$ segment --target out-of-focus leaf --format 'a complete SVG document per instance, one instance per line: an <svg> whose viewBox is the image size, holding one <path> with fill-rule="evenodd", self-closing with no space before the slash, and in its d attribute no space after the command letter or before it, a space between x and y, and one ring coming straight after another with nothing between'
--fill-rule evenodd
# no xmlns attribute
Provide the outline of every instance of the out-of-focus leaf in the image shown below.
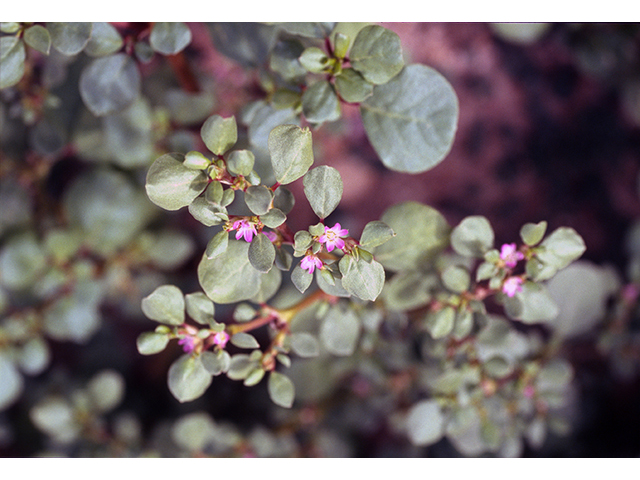
<svg viewBox="0 0 640 480"><path fill-rule="evenodd" d="M191 32L188 26L182 22L156 22L153 26L149 38L150 44L154 50L164 55L173 55L181 51L188 46L192 38Z"/></svg>
<svg viewBox="0 0 640 480"><path fill-rule="evenodd" d="M54 48L65 55L71 56L80 53L87 44L92 34L93 23L89 22L52 22L47 24L47 29L50 34Z"/></svg>

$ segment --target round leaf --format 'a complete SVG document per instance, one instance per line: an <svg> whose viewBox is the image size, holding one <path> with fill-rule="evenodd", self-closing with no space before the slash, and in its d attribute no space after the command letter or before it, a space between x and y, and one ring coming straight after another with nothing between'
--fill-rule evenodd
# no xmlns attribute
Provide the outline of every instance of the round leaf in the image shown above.
<svg viewBox="0 0 640 480"><path fill-rule="evenodd" d="M136 343L138 352L143 355L150 355L158 353L164 350L169 341L169 337L166 334L154 332L144 332L138 336Z"/></svg>
<svg viewBox="0 0 640 480"><path fill-rule="evenodd" d="M182 403L194 400L202 396L212 381L212 376L203 365L200 356L182 355L170 367L168 373L168 385L169 389L176 399Z"/></svg>
<svg viewBox="0 0 640 480"><path fill-rule="evenodd" d="M293 382L286 376L278 372L274 371L270 373L268 381L268 392L271 399L274 403L285 408L291 408L295 397L295 388Z"/></svg>
<svg viewBox="0 0 640 480"><path fill-rule="evenodd" d="M304 358L319 356L319 344L317 338L309 333L300 332L291 334L291 348L297 355Z"/></svg>
<svg viewBox="0 0 640 480"><path fill-rule="evenodd" d="M0 68L0 89L10 87L18 83L24 74L24 63L26 55L24 43L14 36L5 36L0 38L0 60L2 68Z"/></svg>
<svg viewBox="0 0 640 480"><path fill-rule="evenodd" d="M373 94L373 85L365 80L360 73L351 68L345 68L335 81L336 90L340 97L347 102L354 103L360 103Z"/></svg>
<svg viewBox="0 0 640 480"><path fill-rule="evenodd" d="M455 251L461 255L469 257L483 257L485 253L493 247L494 239L494 232L488 220L482 216L469 216L462 220L459 225L455 227L451 233L451 244Z"/></svg>
<svg viewBox="0 0 640 480"><path fill-rule="evenodd" d="M177 210L192 203L205 189L208 183L207 175L200 171L187 168L182 163L183 157L178 154L165 154L154 161L147 173L145 188L150 200L157 205L167 210Z"/></svg>
<svg viewBox="0 0 640 480"><path fill-rule="evenodd" d="M444 77L434 70L424 65L411 65L386 84L375 86L373 95L365 100L360 106L363 124L370 142L387 168L404 173L419 173L429 170L441 162L451 149L458 122L458 101L454 90Z"/></svg>
<svg viewBox="0 0 640 480"><path fill-rule="evenodd" d="M274 128L269 134L268 145L271 157L271 161L276 179L280 184L287 184L292 182L303 176L314 162L313 153L311 132L308 128L302 129L294 125L282 125Z"/></svg>
<svg viewBox="0 0 640 480"><path fill-rule="evenodd" d="M237 125L234 117L224 118L218 115L212 115L202 125L200 134L207 148L216 155L221 155L229 150L237 141Z"/></svg>
<svg viewBox="0 0 640 480"><path fill-rule="evenodd" d="M198 267L198 276L200 283L208 297L218 304L234 303L250 299L259 292L261 284L261 274L251 264L248 257L249 244L243 241L228 241L228 246L226 250L211 260L204 255Z"/></svg>
<svg viewBox="0 0 640 480"><path fill-rule="evenodd" d="M381 292L384 285L385 277L384 267L379 263L375 261L368 262L360 256L357 260L350 255L346 255L339 261L339 267L342 274L342 286L350 293L363 300L367 300L374 301Z"/></svg>
<svg viewBox="0 0 640 480"><path fill-rule="evenodd" d="M22 375L18 371L13 363L4 355L0 355L0 411L4 410L14 403L19 397L22 394L24 382Z"/></svg>
<svg viewBox="0 0 640 480"><path fill-rule="evenodd" d="M360 330L360 323L354 312L350 309L344 310L337 306L330 309L323 321L320 328L320 338L326 350L335 355L342 356L351 356L355 350L359 336Z"/></svg>
<svg viewBox="0 0 640 480"><path fill-rule="evenodd" d="M395 236L394 230L382 221L371 221L365 225L359 242L362 247L366 249L370 249L381 245Z"/></svg>
<svg viewBox="0 0 640 480"><path fill-rule="evenodd" d="M323 165L315 168L306 173L303 179L304 192L313 210L319 218L323 219L328 217L335 209L338 205L342 197L343 189L343 183L339 172L333 167Z"/></svg>
<svg viewBox="0 0 640 480"><path fill-rule="evenodd" d="M248 252L249 261L254 268L260 272L266 273L271 269L275 260L276 253L275 248L272 243L264 233L260 233L254 237L250 245Z"/></svg>
<svg viewBox="0 0 640 480"><path fill-rule="evenodd" d="M97 116L102 116L117 112L132 104L137 98L140 92L141 80L140 74L134 61L126 54L120 53L96 59L86 67L81 74L79 86L81 96L85 104L92 113Z"/></svg>
<svg viewBox="0 0 640 480"><path fill-rule="evenodd" d="M158 22L153 25L149 39L151 45L154 50L164 55L173 55L183 50L191 41L192 36L189 28L185 23L179 22Z"/></svg>
<svg viewBox="0 0 640 480"><path fill-rule="evenodd" d="M67 22L61 23L57 22L47 23L47 28L51 36L53 45L59 52L69 56L78 54L87 44L92 34L93 24L90 22Z"/></svg>
<svg viewBox="0 0 640 480"><path fill-rule="evenodd" d="M301 98L303 113L305 117L310 123L321 124L321 123L334 121L340 118L341 112L340 102L330 82L326 80L322 80L315 83L305 90Z"/></svg>
<svg viewBox="0 0 640 480"><path fill-rule="evenodd" d="M169 325L181 325L185 319L185 306L184 297L180 289L173 285L164 285L157 288L149 295L143 299L141 304L143 313L150 319Z"/></svg>
<svg viewBox="0 0 640 480"><path fill-rule="evenodd" d="M407 431L409 438L414 445L422 446L434 444L443 436L444 430L445 419L436 400L424 400L412 406L408 413L406 421Z"/></svg>
<svg viewBox="0 0 640 480"><path fill-rule="evenodd" d="M245 192L244 200L247 206L255 215L264 215L269 211L273 197L273 192L267 187L263 185L249 186Z"/></svg>
<svg viewBox="0 0 640 480"><path fill-rule="evenodd" d="M94 57L98 57L111 54L117 52L123 45L123 40L117 29L107 22L94 22L91 37L84 50L87 55Z"/></svg>
<svg viewBox="0 0 640 480"><path fill-rule="evenodd" d="M366 80L374 84L385 84L401 71L404 64L400 39L396 33L377 25L370 25L360 30L355 39L349 57L353 68L361 73Z"/></svg>
<svg viewBox="0 0 640 480"><path fill-rule="evenodd" d="M24 31L24 40L27 45L47 55L49 54L52 41L48 30L40 25L33 25Z"/></svg>
<svg viewBox="0 0 640 480"><path fill-rule="evenodd" d="M436 210L428 206L415 202L406 202L392 206L386 210L380 219L396 233L396 236L375 249L374 253L377 260L386 268L393 271L420 269L430 262L434 256L448 246L450 228L445 218Z"/></svg>

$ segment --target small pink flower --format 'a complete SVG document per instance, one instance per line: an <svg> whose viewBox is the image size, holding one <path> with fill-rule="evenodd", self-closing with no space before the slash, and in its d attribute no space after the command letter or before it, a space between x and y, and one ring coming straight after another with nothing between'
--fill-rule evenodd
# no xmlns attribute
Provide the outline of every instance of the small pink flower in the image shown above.
<svg viewBox="0 0 640 480"><path fill-rule="evenodd" d="M342 229L340 224L336 223L332 228L325 226L325 233L318 238L319 242L325 244L327 252L331 252L336 247L340 249L344 248L345 244L344 240L339 237L346 237L349 233L347 229Z"/></svg>
<svg viewBox="0 0 640 480"><path fill-rule="evenodd" d="M244 219L233 222L233 229L237 230L236 237L236 241L243 237L246 242L251 242L253 236L257 234L254 224Z"/></svg>
<svg viewBox="0 0 640 480"><path fill-rule="evenodd" d="M319 268L319 269L323 267L323 262L316 255L310 254L307 255L301 260L300 265L301 268L308 271L311 275L314 272L315 268Z"/></svg>
<svg viewBox="0 0 640 480"><path fill-rule="evenodd" d="M191 353L194 351L195 347L195 343L193 337L189 336L187 336L180 338L177 344L182 345L184 353Z"/></svg>
<svg viewBox="0 0 640 480"><path fill-rule="evenodd" d="M229 335L224 331L220 332L217 332L213 337L213 343L218 346L222 349L224 349L226 345L229 340Z"/></svg>
<svg viewBox="0 0 640 480"><path fill-rule="evenodd" d="M508 297L512 297L518 292L522 291L522 286L523 280L519 277L510 277L503 283L502 290Z"/></svg>
<svg viewBox="0 0 640 480"><path fill-rule="evenodd" d="M504 261L506 266L510 268L515 267L518 261L524 259L524 253L517 251L516 244L512 243L513 244L503 244L501 249L500 258Z"/></svg>
<svg viewBox="0 0 640 480"><path fill-rule="evenodd" d="M533 386L531 385L526 385L523 390L523 395L527 398L532 398L535 394L535 390Z"/></svg>
<svg viewBox="0 0 640 480"><path fill-rule="evenodd" d="M271 242L275 242L277 239L277 234L274 232L270 231L267 231L263 232Z"/></svg>

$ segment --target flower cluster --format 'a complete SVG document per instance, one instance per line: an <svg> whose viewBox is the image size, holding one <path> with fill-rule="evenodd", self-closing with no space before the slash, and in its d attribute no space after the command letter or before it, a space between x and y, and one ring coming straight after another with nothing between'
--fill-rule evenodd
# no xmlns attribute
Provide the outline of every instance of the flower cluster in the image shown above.
<svg viewBox="0 0 640 480"><path fill-rule="evenodd" d="M332 252L335 248L342 249L345 247L345 242L343 238L347 237L349 233L347 229L343 229L339 223L337 223L331 228L324 226L325 232L318 237L318 242L324 246L328 252ZM316 268L321 269L323 266L323 261L315 254L309 253L300 261L300 267L312 274Z"/></svg>

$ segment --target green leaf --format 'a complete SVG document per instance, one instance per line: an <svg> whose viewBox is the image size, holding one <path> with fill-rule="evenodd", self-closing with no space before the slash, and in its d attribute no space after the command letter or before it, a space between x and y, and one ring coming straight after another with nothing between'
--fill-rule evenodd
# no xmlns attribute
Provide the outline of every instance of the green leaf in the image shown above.
<svg viewBox="0 0 640 480"><path fill-rule="evenodd" d="M228 221L228 213L227 209L219 204L212 203L206 199L206 196L199 196L188 205L188 211L193 217L205 226L215 226Z"/></svg>
<svg viewBox="0 0 640 480"><path fill-rule="evenodd" d="M278 372L274 371L270 373L268 381L268 392L271 399L275 404L285 408L291 408L295 397L295 387L291 380L286 376Z"/></svg>
<svg viewBox="0 0 640 480"><path fill-rule="evenodd" d="M204 123L201 128L201 136L207 148L216 155L221 155L234 146L237 141L237 124L234 116L224 118L218 115L211 115Z"/></svg>
<svg viewBox="0 0 640 480"><path fill-rule="evenodd" d="M385 283L382 294L383 299L386 306L389 310L404 311L411 310L426 305L431 299L430 290L436 286L434 277L425 275L421 272L415 271L403 271L392 276L390 280Z"/></svg>
<svg viewBox="0 0 640 480"><path fill-rule="evenodd" d="M165 55L173 55L181 51L188 46L191 41L192 37L190 29L185 23L179 22L156 22L153 26L149 38L150 44L155 51Z"/></svg>
<svg viewBox="0 0 640 480"><path fill-rule="evenodd" d="M177 400L182 403L194 400L202 396L212 382L212 376L203 365L200 356L182 355L170 367L168 373L168 386L170 391Z"/></svg>
<svg viewBox="0 0 640 480"><path fill-rule="evenodd" d="M259 67L265 65L279 30L276 26L253 22L217 22L208 24L215 48L224 55L236 61L245 67Z"/></svg>
<svg viewBox="0 0 640 480"><path fill-rule="evenodd" d="M44 314L44 323L43 328L48 337L60 341L70 341L81 344L86 343L94 335L101 325L101 319L99 309L99 304L105 294L105 287L98 281L85 280L76 284L72 294L60 297Z"/></svg>
<svg viewBox="0 0 640 480"><path fill-rule="evenodd" d="M171 431L171 436L175 443L182 449L192 452L201 452L215 438L216 430L215 424L210 415L204 412L194 412L181 417L174 425Z"/></svg>
<svg viewBox="0 0 640 480"><path fill-rule="evenodd" d="M302 104L303 114L308 122L318 124L334 121L340 118L341 114L340 102L335 92L333 85L328 80L322 80L313 84L305 90L301 98Z"/></svg>
<svg viewBox="0 0 640 480"><path fill-rule="evenodd" d="M335 22L284 22L276 24L291 34L312 38L319 38L321 39L327 37L335 26Z"/></svg>
<svg viewBox="0 0 640 480"><path fill-rule="evenodd" d="M408 413L406 421L407 432L410 440L414 445L423 446L434 444L441 439L444 433L445 422L445 418L437 401L433 399L428 400L424 400L413 405Z"/></svg>
<svg viewBox="0 0 640 480"><path fill-rule="evenodd" d="M249 176L254 167L255 159L254 154L248 150L235 150L228 155L226 161L227 168L229 172L235 175Z"/></svg>
<svg viewBox="0 0 640 480"><path fill-rule="evenodd" d="M288 82L296 82L302 79L306 75L306 71L303 67L298 59L304 50L304 46L297 40L293 39L280 39L276 44L272 51L269 63L270 69L282 76L283 79Z"/></svg>
<svg viewBox="0 0 640 480"><path fill-rule="evenodd" d="M24 385L24 381L22 376L18 371L13 362L9 360L8 356L2 352L0 355L0 411L4 410L18 400L23 391Z"/></svg>
<svg viewBox="0 0 640 480"><path fill-rule="evenodd" d="M320 352L318 340L315 336L305 332L299 332L297 333L293 333L290 338L291 346L292 350L299 356L305 358L315 357L319 355ZM312 278L312 275L308 276Z"/></svg>
<svg viewBox="0 0 640 480"><path fill-rule="evenodd" d="M276 179L281 184L287 184L292 182L305 175L313 163L313 153L311 132L308 128L302 129L294 125L281 125L273 129L269 135L268 144L271 157L271 161Z"/></svg>
<svg viewBox="0 0 640 480"><path fill-rule="evenodd" d="M442 161L451 149L458 122L458 101L454 90L444 77L429 67L422 65L410 65L388 83L376 86L373 95L360 104L360 108L363 124L369 140L386 167L392 170L408 173L418 173L426 171L434 167Z"/></svg>
<svg viewBox="0 0 640 480"><path fill-rule="evenodd" d="M272 268L269 272L262 274L259 279L259 287L257 293L247 300L257 304L262 304L267 302L271 297L277 293L281 285L282 279L282 274L280 270L276 268Z"/></svg>
<svg viewBox="0 0 640 480"><path fill-rule="evenodd" d="M548 322L555 319L559 313L559 309L545 285L531 282L525 282L522 286L522 291L518 292L512 297L506 297L504 301L505 311L509 317L523 322L528 324Z"/></svg>
<svg viewBox="0 0 640 480"><path fill-rule="evenodd" d="M574 229L567 227L560 227L550 234L540 245L536 257L540 262L549 267L538 274L533 279L536 281L546 280L552 277L557 271L562 269L581 256L586 249L585 243L578 233Z"/></svg>
<svg viewBox="0 0 640 480"><path fill-rule="evenodd" d="M183 157L179 154L165 154L154 161L147 174L145 188L150 200L157 205L167 210L177 210L192 203L205 189L208 184L208 178L202 171L189 169L182 164Z"/></svg>
<svg viewBox="0 0 640 480"><path fill-rule="evenodd" d="M350 255L344 255L339 263L339 267L342 274L342 286L350 293L363 300L367 300L374 301L381 292L384 285L385 277L384 267L379 263L375 261L368 262L362 258L355 259Z"/></svg>
<svg viewBox="0 0 640 480"><path fill-rule="evenodd" d="M190 151L185 154L185 157L183 163L186 167L195 170L205 170L211 165L211 161L201 153L196 151ZM215 182L218 184L220 182Z"/></svg>
<svg viewBox="0 0 640 480"><path fill-rule="evenodd" d="M361 73L366 80L374 84L385 84L401 71L404 64L400 39L396 33L377 25L370 25L360 30L357 35L351 48L349 59L353 68Z"/></svg>
<svg viewBox="0 0 640 480"><path fill-rule="evenodd" d="M493 247L494 239L494 232L488 220L482 216L469 216L464 219L455 227L451 233L451 244L455 251L461 255L471 257L482 258L486 252Z"/></svg>
<svg viewBox="0 0 640 480"><path fill-rule="evenodd" d="M158 287L149 295L143 299L141 304L143 313L150 319L169 325L181 325L185 320L185 304L184 297L180 289L173 285L164 285Z"/></svg>
<svg viewBox="0 0 640 480"><path fill-rule="evenodd" d="M441 273L442 280L445 287L455 293L461 293L467 291L470 286L470 274L467 269L459 265L450 265Z"/></svg>
<svg viewBox="0 0 640 480"><path fill-rule="evenodd" d="M138 336L136 343L138 352L143 355L150 355L158 353L164 350L170 340L167 334L154 332L144 332Z"/></svg>
<svg viewBox="0 0 640 480"><path fill-rule="evenodd" d="M138 98L133 104L119 112L103 117L103 128L105 143L107 147L112 153L117 164L125 168L133 168L150 165L154 153L153 124L153 113L147 101L143 98Z"/></svg>
<svg viewBox="0 0 640 480"><path fill-rule="evenodd" d="M254 360L249 354L236 354L231 357L228 370L226 372L229 379L234 380L244 380L258 365L258 361Z"/></svg>
<svg viewBox="0 0 640 480"><path fill-rule="evenodd" d="M548 289L551 296L559 306L559 314L551 324L556 336L564 338L571 338L592 331L596 325L606 320L607 316L608 302L613 295L620 290L620 280L612 271L605 267L601 267L583 260L578 260L555 275L547 284Z"/></svg>
<svg viewBox="0 0 640 480"><path fill-rule="evenodd" d="M304 192L313 210L320 219L326 218L333 212L340 202L343 191L343 183L339 172L333 167L323 165L315 168L306 173L303 179Z"/></svg>
<svg viewBox="0 0 640 480"><path fill-rule="evenodd" d="M456 314L455 310L452 306L448 306L436 311L428 314L425 320L425 326L434 339L440 339L445 337L453 331Z"/></svg>
<svg viewBox="0 0 640 480"><path fill-rule="evenodd" d="M260 233L254 237L249 247L248 253L249 261L254 268L260 272L265 273L269 271L273 266L276 254L275 248L272 243L264 233Z"/></svg>
<svg viewBox="0 0 640 480"><path fill-rule="evenodd" d="M533 246L538 244L542 239L546 231L547 225L547 221L542 221L537 224L529 223L526 224L521 228L520 233L521 238L526 245Z"/></svg>
<svg viewBox="0 0 640 480"><path fill-rule="evenodd" d="M90 379L86 387L87 392L94 408L97 413L107 413L114 409L122 402L125 392L125 381L121 374L114 370L107 369L101 371Z"/></svg>
<svg viewBox="0 0 640 480"><path fill-rule="evenodd" d="M272 208L265 214L260 217L261 222L266 226L270 228L276 228L286 221L286 215L280 210L276 208Z"/></svg>
<svg viewBox="0 0 640 480"><path fill-rule="evenodd" d="M434 257L438 253L448 246L450 228L445 218L437 211L431 207L415 202L405 202L393 206L386 210L380 220L387 224L397 235L385 243L377 247L373 253L378 261L387 269L394 271L421 269L428 265Z"/></svg>
<svg viewBox="0 0 640 480"><path fill-rule="evenodd" d="M249 300L260 291L261 283L261 273L252 266L248 257L249 244L243 241L228 241L228 247L224 252L211 259L204 255L198 267L198 276L200 283L208 297L216 303L224 304L229 303L235 303L245 300Z"/></svg>
<svg viewBox="0 0 640 480"><path fill-rule="evenodd" d="M203 292L197 292L185 295L186 312L191 318L200 324L213 326L215 324L214 317L215 308L213 303Z"/></svg>
<svg viewBox="0 0 640 480"><path fill-rule="evenodd" d="M84 103L95 116L105 116L121 110L132 104L139 97L141 82L140 74L134 60L123 52L93 60L90 64L85 67L80 76L80 94Z"/></svg>
<svg viewBox="0 0 640 480"><path fill-rule="evenodd" d="M257 367L248 374L243 383L244 385L248 387L256 385L261 381L265 374L265 370L261 367Z"/></svg>
<svg viewBox="0 0 640 480"><path fill-rule="evenodd" d="M51 350L47 341L46 341L41 337L36 336L27 341L22 346L18 359L19 367L21 371L28 375L38 375L45 371L51 362Z"/></svg>
<svg viewBox="0 0 640 480"><path fill-rule="evenodd" d="M307 271L301 268L298 263L291 273L291 280L295 287L302 293L306 291L311 284L313 280L313 275Z"/></svg>
<svg viewBox="0 0 640 480"><path fill-rule="evenodd" d="M309 47L302 52L302 53L299 57L300 64L308 71L314 73L323 73L328 67L329 59L325 51L317 47Z"/></svg>
<svg viewBox="0 0 640 480"><path fill-rule="evenodd" d="M362 102L373 94L373 85L365 80L362 75L352 68L345 68L335 80L335 87L338 95L347 102L354 103L358 103Z"/></svg>
<svg viewBox="0 0 640 480"><path fill-rule="evenodd" d="M92 34L93 24L90 22L66 22L62 23L52 22L47 24L47 29L50 34L54 48L65 55L69 56L79 54L87 44Z"/></svg>
<svg viewBox="0 0 640 480"><path fill-rule="evenodd" d="M52 42L51 37L47 29L40 25L34 25L25 30L23 38L26 44L35 49L47 55L49 55Z"/></svg>
<svg viewBox="0 0 640 480"><path fill-rule="evenodd" d="M350 309L344 309L337 305L329 310L324 318L319 330L320 339L327 351L335 355L342 356L349 356L354 353L360 333L360 321L354 312Z"/></svg>
<svg viewBox="0 0 640 480"><path fill-rule="evenodd" d="M371 249L380 246L392 238L396 235L392 228L382 221L371 221L365 225L359 242L362 247L366 249Z"/></svg>
<svg viewBox="0 0 640 480"><path fill-rule="evenodd" d="M24 74L24 63L26 55L24 43L16 37L10 36L5 36L0 38L0 89L7 88L17 84Z"/></svg>
<svg viewBox="0 0 640 480"><path fill-rule="evenodd" d="M115 27L106 22L94 22L91 37L84 50L87 55L94 57L100 57L114 53L120 50L124 43L121 36Z"/></svg>
<svg viewBox="0 0 640 480"><path fill-rule="evenodd" d="M264 215L269 211L273 197L273 192L267 187L263 185L249 186L245 192L244 200L247 206L255 215Z"/></svg>
<svg viewBox="0 0 640 480"><path fill-rule="evenodd" d="M228 352L221 350L215 353L208 351L202 352L201 357L203 365L212 376L216 376L226 372L229 370L231 362L231 357Z"/></svg>
<svg viewBox="0 0 640 480"><path fill-rule="evenodd" d="M26 232L17 236L13 237L5 243L0 251L0 284L11 290L21 290L33 285L40 276L46 271L47 261L45 255L34 234L30 232Z"/></svg>
<svg viewBox="0 0 640 480"><path fill-rule="evenodd" d="M256 349L261 347L258 342L253 335L244 332L240 332L233 335L230 339L231 343L237 347L247 349Z"/></svg>

